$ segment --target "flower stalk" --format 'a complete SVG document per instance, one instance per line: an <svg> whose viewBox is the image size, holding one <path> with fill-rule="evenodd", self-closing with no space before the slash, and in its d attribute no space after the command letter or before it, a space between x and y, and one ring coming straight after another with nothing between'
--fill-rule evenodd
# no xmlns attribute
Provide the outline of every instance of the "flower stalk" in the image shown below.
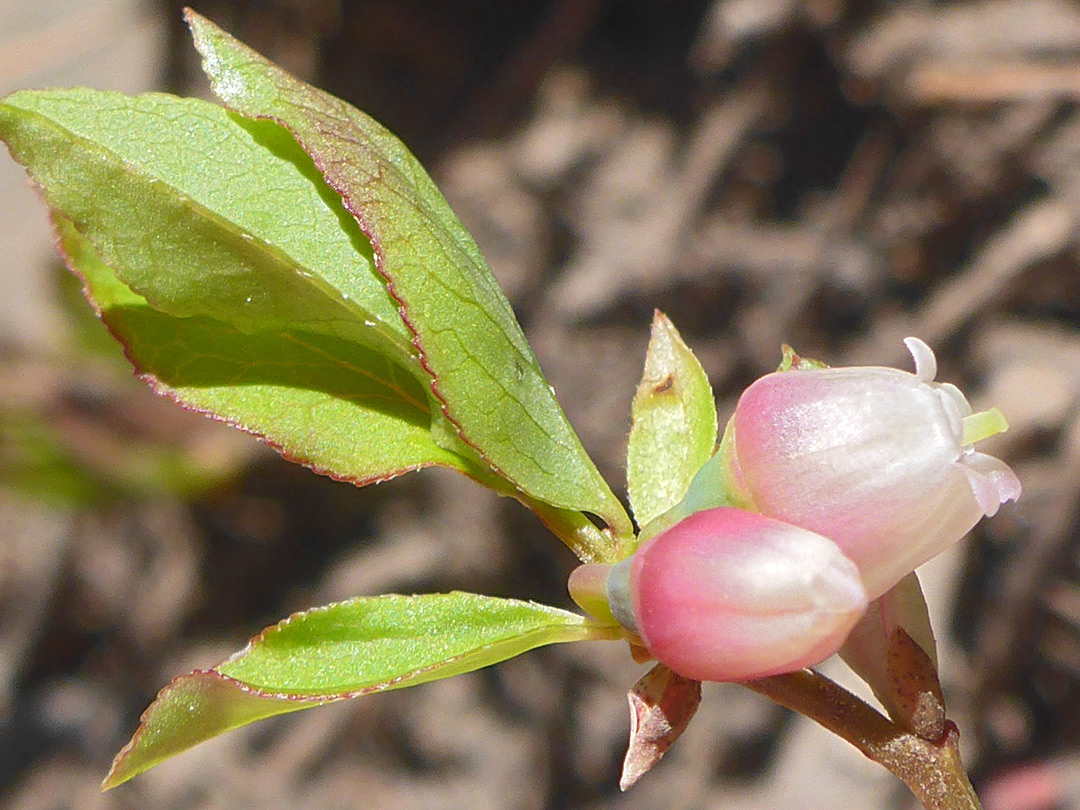
<svg viewBox="0 0 1080 810"><path fill-rule="evenodd" d="M959 732L951 721L946 721L944 734L937 740L925 739L891 721L853 694L825 676L810 669L745 682L745 686L779 704L802 714L852 744L867 757L883 766L904 782L927 810L981 810L981 805L964 769L958 748Z"/></svg>

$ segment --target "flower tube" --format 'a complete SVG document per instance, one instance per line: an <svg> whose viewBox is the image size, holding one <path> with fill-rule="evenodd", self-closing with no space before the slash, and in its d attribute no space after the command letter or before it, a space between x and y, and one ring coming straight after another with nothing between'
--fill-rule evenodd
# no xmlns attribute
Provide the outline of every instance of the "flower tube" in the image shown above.
<svg viewBox="0 0 1080 810"><path fill-rule="evenodd" d="M871 599L882 595L902 577L961 538L983 515L992 516L1001 504L1020 495L1020 483L1007 464L974 450L974 442L1007 429L1003 416L995 409L975 415L963 394L953 385L934 382L937 361L927 345L914 337L904 340L915 361L916 373L878 367L804 369L769 374L752 384L741 396L724 442L726 457L743 501L762 513L831 538L858 566Z"/></svg>
<svg viewBox="0 0 1080 810"><path fill-rule="evenodd" d="M818 663L838 650L867 607L868 599L856 566L828 538L760 515L727 506L698 512L643 544L633 556L614 566L585 565L571 576L570 591L578 603L595 613L597 602L604 601L616 619L639 637L650 654L680 675L698 680L739 681L795 670ZM597 599L600 586L606 599Z"/></svg>

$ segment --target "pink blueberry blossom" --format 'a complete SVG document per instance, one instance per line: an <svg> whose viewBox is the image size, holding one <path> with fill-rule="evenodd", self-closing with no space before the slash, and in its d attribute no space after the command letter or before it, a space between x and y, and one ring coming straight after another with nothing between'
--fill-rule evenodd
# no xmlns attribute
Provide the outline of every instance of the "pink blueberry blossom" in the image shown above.
<svg viewBox="0 0 1080 810"><path fill-rule="evenodd" d="M727 438L734 443L724 451L732 467L730 477L744 489L742 501L751 509L829 537L857 564L871 599L880 596L908 573L961 538L982 516L995 514L1000 504L1018 497L1021 484L1007 464L975 450L973 443L1008 427L997 409L975 414L963 394L952 384L934 382L937 361L927 345L914 337L904 340L915 361L915 374L884 367L821 368L772 373L756 381L740 397Z"/></svg>
<svg viewBox="0 0 1080 810"><path fill-rule="evenodd" d="M600 578L606 578L606 600L616 619L639 637L649 653L681 676L700 680L731 681L755 678L813 665L837 651L869 602L858 572L853 563L827 538L755 513L727 507L699 511L642 545L632 557L614 566L583 565L570 580L571 591L582 605L581 590L596 590Z"/></svg>

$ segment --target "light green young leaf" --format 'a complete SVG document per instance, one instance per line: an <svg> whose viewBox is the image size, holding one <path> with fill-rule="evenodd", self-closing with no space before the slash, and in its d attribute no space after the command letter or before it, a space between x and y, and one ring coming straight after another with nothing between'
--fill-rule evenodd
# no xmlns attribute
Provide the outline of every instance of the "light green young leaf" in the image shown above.
<svg viewBox="0 0 1080 810"><path fill-rule="evenodd" d="M355 599L299 613L261 632L244 650L210 671L197 671L172 681L143 715L141 727L116 758L102 787L110 789L197 743L259 719L371 693L411 686L479 669L547 644L619 638L620 630L562 610L526 602L456 592L415 596L393 595Z"/></svg>
<svg viewBox="0 0 1080 810"><path fill-rule="evenodd" d="M411 336L373 263L370 242L287 130L270 121L252 121L204 102L158 94L136 97L80 89L20 92L0 102L0 135L39 185L57 220L70 223L63 241L78 271L122 296L97 302L152 386L194 408L210 412L263 437L289 457L338 478L364 483L432 464L452 466L502 493L515 494L538 512L560 537L584 557L608 544L582 514L535 503L493 472L469 446L456 438L448 442L444 419L411 343ZM80 268L81 257L93 255L90 267Z"/></svg>
<svg viewBox="0 0 1080 810"><path fill-rule="evenodd" d="M294 78L190 10L186 14L216 93L233 109L248 117L278 121L290 130L356 218L374 246L376 262L412 331L445 413L467 443L474 447L495 469L531 497L560 508L590 512L603 518L617 536L628 537L633 530L623 509L590 460L563 414L506 300L476 246L420 164L397 138L357 109ZM584 552L590 558L612 560L619 556L614 540Z"/></svg>
<svg viewBox="0 0 1080 810"><path fill-rule="evenodd" d="M410 343L411 336L374 265L369 242L289 133L271 121L252 122L204 101L154 94L132 97L117 93L75 89L18 92L0 102L0 136L39 186L49 206L87 238L120 280L159 311L178 317L205 315L228 323L245 333L281 328L300 328L360 343L395 359L425 380Z"/></svg>
<svg viewBox="0 0 1080 810"><path fill-rule="evenodd" d="M657 310L654 317L643 375L632 404L632 422L628 450L628 488L631 505L639 525L644 526L677 504L685 494L693 477L708 460L715 449L717 434L717 418L713 393L706 374L669 319Z"/></svg>
<svg viewBox="0 0 1080 810"><path fill-rule="evenodd" d="M156 310L120 282L69 222L56 218L60 247L72 269L84 279L87 291L109 329L124 346L138 373L158 391L194 409L210 413L266 439L287 457L325 473L361 484L381 480L409 470L432 465L448 466L480 476L472 461L439 447L431 437L429 401L421 383L385 357L372 350L329 335L288 328L246 334L230 323L205 316L174 317Z"/></svg>

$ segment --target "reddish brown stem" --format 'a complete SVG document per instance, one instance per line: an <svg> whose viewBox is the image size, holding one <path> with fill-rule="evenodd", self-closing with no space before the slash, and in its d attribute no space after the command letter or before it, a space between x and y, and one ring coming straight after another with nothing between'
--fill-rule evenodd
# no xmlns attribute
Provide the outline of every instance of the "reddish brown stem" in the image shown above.
<svg viewBox="0 0 1080 810"><path fill-rule="evenodd" d="M869 758L881 764L905 783L928 810L981 810L981 806L963 768L958 749L958 729L948 720L941 740L927 740L898 726L859 698L823 675L810 669L748 682L746 686L779 704L803 714L849 742Z"/></svg>

